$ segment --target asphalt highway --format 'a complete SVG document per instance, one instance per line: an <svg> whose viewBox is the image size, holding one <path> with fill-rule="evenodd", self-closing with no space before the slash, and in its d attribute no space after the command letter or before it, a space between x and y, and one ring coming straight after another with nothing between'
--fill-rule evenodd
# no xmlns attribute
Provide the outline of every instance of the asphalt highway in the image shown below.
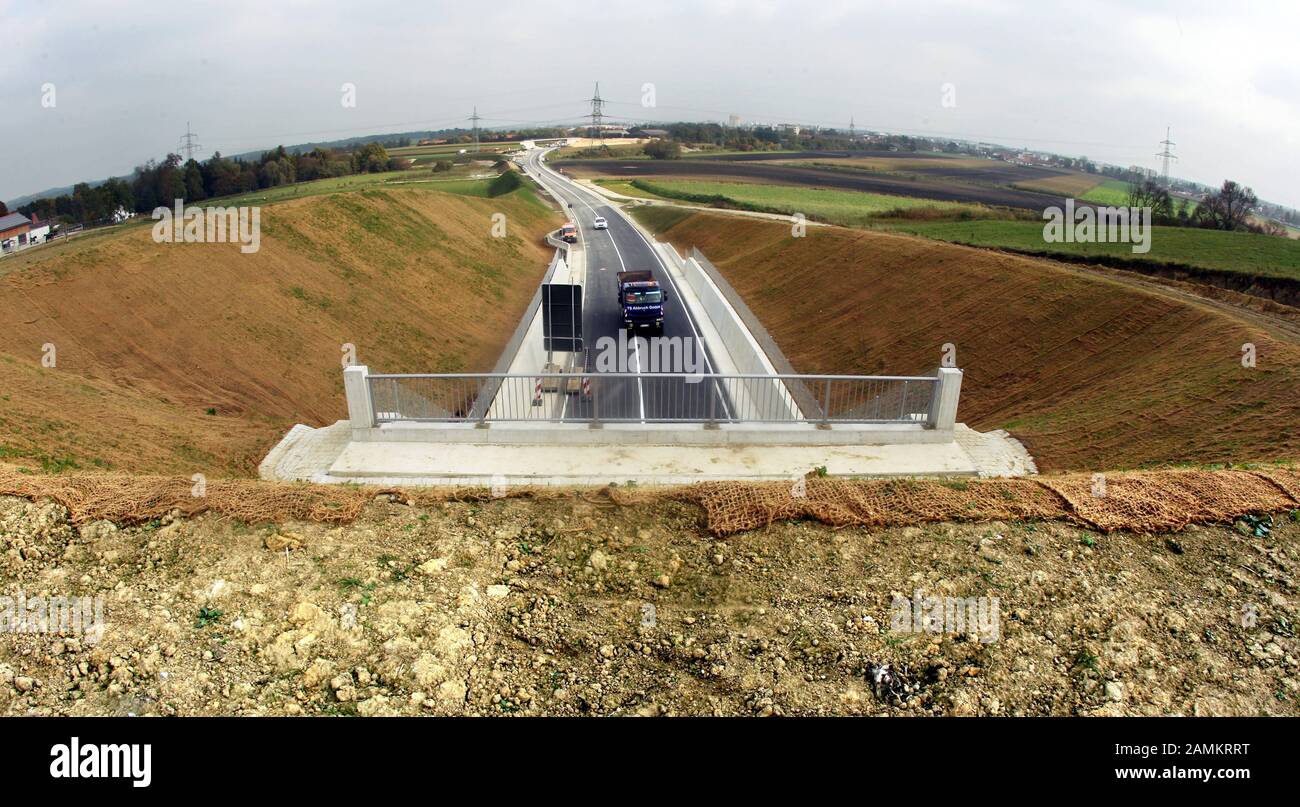
<svg viewBox="0 0 1300 807"><path fill-rule="evenodd" d="M723 388L711 381L690 382L684 379L654 379L654 374L677 372L717 373L716 362L663 263L642 233L627 219L623 211L599 195L578 185L542 162L543 150L531 150L525 160L529 175L542 179L549 189L563 200L570 218L577 227L586 258L583 327L585 355L579 362L592 372L617 371L641 374L649 377L594 379L592 398L571 394L565 409L565 418L643 421L726 419L731 411ZM654 342L655 335L641 334L648 342L630 338L619 341L620 331L625 331L618 296L616 275L618 271L651 269L665 294L665 319L662 337L672 341L665 343ZM611 337L615 346L626 345L623 362L600 360L601 337ZM592 224L598 216L607 219L608 229L596 230ZM662 361L669 356L678 356L682 361Z"/></svg>

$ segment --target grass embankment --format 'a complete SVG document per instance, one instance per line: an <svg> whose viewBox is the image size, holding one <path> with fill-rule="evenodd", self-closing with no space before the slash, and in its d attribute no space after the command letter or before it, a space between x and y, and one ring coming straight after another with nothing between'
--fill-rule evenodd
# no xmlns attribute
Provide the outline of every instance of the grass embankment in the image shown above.
<svg viewBox="0 0 1300 807"><path fill-rule="evenodd" d="M1059 264L888 233L829 227L810 228L804 238L793 238L786 224L647 206L634 211L662 238L683 249L697 245L720 269L762 321L799 373L928 374L938 365L944 343L956 345L958 364L965 370L959 419L978 429L1007 428L1026 443L1044 471L1122 469L1166 464L1290 460L1300 454L1300 343L1219 309ZM1242 367L1242 344L1256 346L1257 366Z"/></svg>
<svg viewBox="0 0 1300 807"><path fill-rule="evenodd" d="M484 166L455 165L450 171L440 172L419 169L354 175L303 182L228 196L197 201L190 204L206 207L270 206L312 197L382 188L420 187L467 196L487 197L494 196L492 182L499 177L483 176L486 172ZM147 214L141 214L123 224L92 229L5 257L0 263L0 277L56 256L72 254L89 247L106 237L111 237L134 228L151 228L156 222ZM496 185L498 196L504 186Z"/></svg>
<svg viewBox="0 0 1300 807"><path fill-rule="evenodd" d="M476 195L436 192L433 183L310 196L275 204L261 211L261 250L244 255L236 244L158 244L147 226L119 228L106 235L73 240L58 251L35 250L0 281L0 459L31 469L110 468L143 473L248 474L291 424L329 424L346 414L340 374L344 345L355 346L357 360L380 371L451 372L489 370L528 302L550 256L541 239L559 220L526 186L507 190L516 179L496 179L498 195L488 200L492 183L480 181ZM494 213L507 215L508 237L490 236ZM41 363L52 345L53 367Z"/></svg>

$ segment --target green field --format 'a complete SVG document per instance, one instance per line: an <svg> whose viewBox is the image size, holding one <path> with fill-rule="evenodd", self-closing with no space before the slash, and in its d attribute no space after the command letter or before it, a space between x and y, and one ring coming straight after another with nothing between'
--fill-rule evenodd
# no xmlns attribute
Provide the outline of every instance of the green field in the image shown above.
<svg viewBox="0 0 1300 807"><path fill-rule="evenodd" d="M1080 196L1080 199L1102 205L1118 207L1128 205L1129 199L1130 183L1120 180L1106 179Z"/></svg>
<svg viewBox="0 0 1300 807"><path fill-rule="evenodd" d="M1028 221L933 221L925 222L899 221L883 225L892 230L953 242L985 247L1003 248L1042 254L1096 255L1135 261L1170 263L1256 275L1300 280L1300 240L1244 233L1172 227L1153 227L1150 252L1143 254L1134 254L1129 243L1046 243L1043 238L1043 223Z"/></svg>
<svg viewBox="0 0 1300 807"><path fill-rule="evenodd" d="M650 192L641 188L634 186L630 180L616 179L594 179L594 183L617 193L638 198L657 199L665 199L665 197Z"/></svg>
<svg viewBox="0 0 1300 807"><path fill-rule="evenodd" d="M665 198L709 205L790 215L799 212L809 219L846 226L860 225L897 212L924 210L937 211L945 215L987 215L987 208L967 204L889 195L794 186L681 180L636 180L629 184L634 189ZM626 193L622 188L611 188Z"/></svg>

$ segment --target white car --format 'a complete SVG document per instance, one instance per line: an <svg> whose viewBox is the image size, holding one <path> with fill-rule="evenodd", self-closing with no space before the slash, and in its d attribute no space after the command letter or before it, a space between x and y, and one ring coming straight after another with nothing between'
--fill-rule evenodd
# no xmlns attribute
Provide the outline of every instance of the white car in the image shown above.
<svg viewBox="0 0 1300 807"><path fill-rule="evenodd" d="M608 224L605 218L598 215L594 220L593 225L594 229L608 229Z"/></svg>

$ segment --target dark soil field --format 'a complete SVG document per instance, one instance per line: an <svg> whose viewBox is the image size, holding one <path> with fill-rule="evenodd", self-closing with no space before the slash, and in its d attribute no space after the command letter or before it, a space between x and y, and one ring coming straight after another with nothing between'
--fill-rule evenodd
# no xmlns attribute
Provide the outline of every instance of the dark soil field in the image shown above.
<svg viewBox="0 0 1300 807"><path fill-rule="evenodd" d="M938 157L933 155L876 157L857 155L842 157L838 154L786 161L792 167L832 168L842 170L858 170L893 174L906 177L938 177L968 184L988 184L1008 186L1048 182L1054 178L1078 175L1072 171L1034 166L1014 165L1003 161L968 157ZM1041 191L1051 194L1051 190L1045 186ZM1032 192L1040 189L1032 187L1025 187Z"/></svg>
<svg viewBox="0 0 1300 807"><path fill-rule="evenodd" d="M932 177L908 176L851 168L794 166L758 159L746 160L700 159L682 160L651 160L631 161L609 160L568 160L558 165L564 172L576 177L603 177L642 178L646 177L711 178L762 183L796 185L849 190L1040 211L1049 206L1065 206L1065 197L989 185L965 184L942 175ZM983 178L978 169L954 169L940 170L973 171L971 181L993 182L992 174ZM832 155L814 153L821 159Z"/></svg>
<svg viewBox="0 0 1300 807"><path fill-rule="evenodd" d="M697 157L691 156L687 158L731 162L742 162L792 160L849 159L860 158L891 159L925 159L934 158L933 154L925 152L875 151L805 151L801 152L785 151L773 151L771 152L752 152L711 155L706 153Z"/></svg>

